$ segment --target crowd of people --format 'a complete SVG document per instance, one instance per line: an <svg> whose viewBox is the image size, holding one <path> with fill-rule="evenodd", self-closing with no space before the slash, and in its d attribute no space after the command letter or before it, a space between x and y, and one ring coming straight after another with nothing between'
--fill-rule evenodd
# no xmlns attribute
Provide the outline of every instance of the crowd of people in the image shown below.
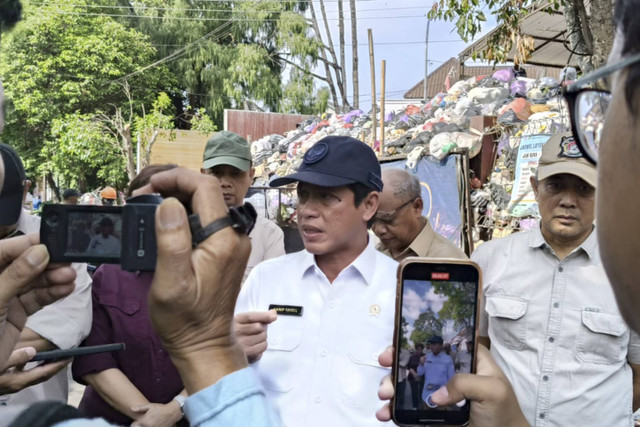
<svg viewBox="0 0 640 427"><path fill-rule="evenodd" d="M407 400L407 389L395 388L388 374L391 366L397 260L410 255L465 257L438 239L421 213L422 202L411 178L399 172L382 173L374 152L363 142L344 136L325 137L308 150L297 172L271 181L273 187L297 182L299 228L305 250L285 255L281 232L265 221L246 235L229 214L229 208L240 205L254 174L247 142L237 135L220 131L207 142L201 173L173 166L143 171L131 184L131 194L161 193L165 199L156 212L157 267L154 273L127 273L113 265L102 265L91 279L84 264L50 264L47 249L38 243L39 220L22 210L26 178L21 160L9 145L0 144L0 381L0 418L5 424L70 426L118 424L153 425L373 425L391 419L390 403L376 411L384 399ZM640 80L640 26L632 13L640 6L637 0L617 0L615 12L616 37L608 65L568 87L574 101L597 80L605 77L612 97L598 119L603 120L602 134L593 135L575 119L572 132L554 136L545 144L536 175L530 180L540 208L540 227L481 245L471 256L483 270L484 283L475 374L468 372L471 349L453 348L438 335L404 356L412 408L443 408L471 400L471 422L477 426L633 425L633 412L640 404L638 287L635 260L640 251L640 239L632 221L640 201L640 190L627 184L639 178L637 84ZM45 364L28 363L37 351L116 341L125 342L137 351L79 357L73 361L73 375L88 385L79 409L66 406L69 359ZM205 224L230 226L208 227L209 235L194 246L185 205ZM100 219L100 237L110 236L114 225ZM377 249L368 231L371 225L381 244Z"/></svg>

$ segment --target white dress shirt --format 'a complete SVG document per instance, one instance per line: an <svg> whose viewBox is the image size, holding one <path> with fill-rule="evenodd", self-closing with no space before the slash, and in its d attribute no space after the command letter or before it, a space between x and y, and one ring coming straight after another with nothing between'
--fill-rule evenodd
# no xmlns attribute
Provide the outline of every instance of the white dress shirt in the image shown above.
<svg viewBox="0 0 640 427"><path fill-rule="evenodd" d="M268 326L268 348L260 360L252 365L260 376L269 398L277 407L286 426L349 427L379 425L374 414L381 404L377 392L380 381L390 371L378 364L378 355L392 342L395 309L396 261L376 251L370 241L365 250L330 283L315 261L315 257L305 250L263 262L251 272L240 294L236 307L236 313L268 310L271 304L302 307L302 316L278 315L278 319Z"/></svg>
<svg viewBox="0 0 640 427"><path fill-rule="evenodd" d="M86 269L86 264L73 263L72 267L76 270L77 275L75 283L76 287L72 294L50 305L46 306L27 319L26 326L61 349L66 349L79 346L82 341L90 332L92 320L91 285L92 281ZM44 400L57 400L67 403L69 385L67 369L65 368L46 382L34 385L14 394L0 396L0 405L27 405ZM32 233L38 233L40 228L40 217L30 215L27 211L23 211L19 220L18 229L25 234ZM29 369L39 362L33 362L26 365L25 369Z"/></svg>
<svg viewBox="0 0 640 427"><path fill-rule="evenodd" d="M640 364L640 342L621 317L613 292L601 263L595 230L582 245L561 261L546 243L538 226L529 232L521 232L483 244L472 255L472 260L478 263L483 272L484 296L479 335L491 337L491 354L513 385L521 407L529 423L535 426L632 426L632 372L628 363Z"/></svg>

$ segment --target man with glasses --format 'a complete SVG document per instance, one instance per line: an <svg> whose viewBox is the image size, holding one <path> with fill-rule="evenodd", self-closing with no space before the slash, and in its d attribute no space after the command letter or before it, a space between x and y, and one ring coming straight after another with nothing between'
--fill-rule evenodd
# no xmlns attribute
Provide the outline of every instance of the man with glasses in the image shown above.
<svg viewBox="0 0 640 427"><path fill-rule="evenodd" d="M373 231L380 240L378 250L398 261L411 256L449 258L466 259L467 255L447 239L435 232L423 214L423 201L421 196L420 183L416 176L400 169L387 169L382 172L384 187L380 197L380 205L373 222Z"/></svg>
<svg viewBox="0 0 640 427"><path fill-rule="evenodd" d="M392 340L395 308L396 261L376 251L366 228L378 209L379 195L383 186L379 163L373 150L361 141L346 136L330 136L322 139L307 151L298 172L272 181L271 186L277 186L297 182L298 206L297 210L298 226L305 250L263 262L252 270L238 298L234 323L235 333L262 381L268 397L278 407L284 426L369 426L377 424L374 413L378 405L377 386L388 370L379 365L378 356Z"/></svg>

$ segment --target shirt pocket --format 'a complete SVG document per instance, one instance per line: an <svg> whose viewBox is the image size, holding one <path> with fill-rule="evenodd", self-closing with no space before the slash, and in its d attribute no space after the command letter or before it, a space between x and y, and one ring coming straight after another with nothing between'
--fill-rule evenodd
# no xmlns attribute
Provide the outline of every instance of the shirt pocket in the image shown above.
<svg viewBox="0 0 640 427"><path fill-rule="evenodd" d="M526 341L527 313L528 301L516 296L499 295L501 296L487 296L485 308L489 318L489 328L490 338L497 341L502 345L508 348L516 350L522 350L525 346Z"/></svg>
<svg viewBox="0 0 640 427"><path fill-rule="evenodd" d="M338 383L337 390L341 400L351 407L364 407L375 402L376 391L382 378L391 372L388 368L382 368L378 361L379 354L385 350L389 343L372 337L365 339L360 334L352 337L346 347L346 358L344 353L334 359L335 367L335 378Z"/></svg>
<svg viewBox="0 0 640 427"><path fill-rule="evenodd" d="M256 362L262 375L263 383L268 390L279 392L288 392L294 389L299 378L299 364L295 358L301 357L296 350L301 345L302 337L302 325L297 322L286 322L283 315L275 322L269 325L267 331L267 335L268 347L260 360ZM281 325L277 323L283 321Z"/></svg>
<svg viewBox="0 0 640 427"><path fill-rule="evenodd" d="M140 338L145 338L149 336L150 330L150 322L146 313L142 306L140 300L133 298L126 298L116 295L100 295L99 300L101 305L102 303L110 318L113 336L117 340L119 335L121 337Z"/></svg>
<svg viewBox="0 0 640 427"><path fill-rule="evenodd" d="M629 336L628 328L621 316L612 314L588 310L583 309L581 315L582 325L579 332L576 356L579 360L586 363L605 364L620 362L624 359Z"/></svg>

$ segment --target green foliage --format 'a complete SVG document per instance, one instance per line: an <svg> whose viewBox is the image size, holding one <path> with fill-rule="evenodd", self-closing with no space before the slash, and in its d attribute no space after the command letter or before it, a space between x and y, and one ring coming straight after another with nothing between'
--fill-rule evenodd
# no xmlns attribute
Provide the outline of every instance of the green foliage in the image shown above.
<svg viewBox="0 0 640 427"><path fill-rule="evenodd" d="M442 308L439 312L440 317L454 320L454 329L459 330L466 329L472 325L474 314L474 306L476 302L476 296L475 287L467 285L463 283L454 282L450 283L445 283L433 282L434 293L438 295L446 296L447 300L444 303Z"/></svg>
<svg viewBox="0 0 640 427"><path fill-rule="evenodd" d="M428 14L428 19L443 19L447 21L454 21L458 33L465 42L472 40L482 29L482 23L487 21L484 9L494 16L497 25L497 29L493 32L485 49L472 56L474 60L482 58L496 63L505 61L508 53L515 47L516 53L514 63L520 63L525 62L533 48L533 39L521 33L520 22L540 3L535 0L489 0L480 2L479 0L437 0ZM557 11L563 6L565 0L549 0L547 8Z"/></svg>
<svg viewBox="0 0 640 427"><path fill-rule="evenodd" d="M180 91L173 94L178 115L204 108L218 125L222 124L224 108L242 108L245 101L252 101L272 111L280 110L280 102L286 95L283 90L281 78L287 61L296 62L307 74L315 65L321 46L311 33L310 28L302 13L309 6L306 1L205 2L193 0L157 0L141 3L124 1L132 8L127 12L140 16L155 16L163 19L122 19L147 35L158 49L157 59L165 58L177 52L181 53L166 63L173 73L179 80ZM106 0L102 0L99 4L111 4ZM307 92L308 98L313 93Z"/></svg>
<svg viewBox="0 0 640 427"><path fill-rule="evenodd" d="M79 188L82 193L102 186L106 183L117 188L123 188L128 182L123 158L106 135L102 126L93 116L75 113L60 119L54 119L52 125L52 139L46 141L41 150L45 160L38 168L40 173L55 172L63 187L72 188Z"/></svg>
<svg viewBox="0 0 640 427"><path fill-rule="evenodd" d="M206 114L206 110L203 108L198 108L192 116L190 120L191 126L191 130L200 132L204 134L208 134L217 130L217 126L213 122L210 117Z"/></svg>
<svg viewBox="0 0 640 427"><path fill-rule="evenodd" d="M283 97L280 103L280 110L284 113L295 113L315 115L320 114L326 111L330 94L327 87L323 87L314 93L314 84L313 77L306 75L298 69L293 69L288 82L283 89Z"/></svg>
<svg viewBox="0 0 640 427"><path fill-rule="evenodd" d="M5 86L6 99L9 101L7 123L2 137L16 146L24 160L29 173L34 175L37 167L79 182L86 178L88 182L99 178L98 171L106 170L89 168L84 171L72 168L83 174L71 177L66 170L58 169L64 162L52 162L50 158L57 144L57 138L69 133L63 130L60 121L72 116L72 123L79 123L72 115L88 116L126 101L120 85L113 81L150 63L156 54L147 37L107 17L59 14L53 12L63 8L63 11L78 10L57 5L32 7L26 11L28 17L17 25L4 42L0 56L0 70ZM160 90L170 89L173 81L165 67L155 67L133 78L132 97L138 101L137 107L151 104ZM87 150L101 152L98 146L86 146ZM55 136L51 128L55 122L59 128ZM78 155L79 151L74 148L69 152ZM82 4L82 0L74 0L74 4ZM68 141L69 147L78 147ZM86 160L81 158L77 161L81 163ZM112 165L115 170L120 166Z"/></svg>
<svg viewBox="0 0 640 427"><path fill-rule="evenodd" d="M409 346L408 340L406 336L408 325L408 324L406 320L403 315L401 318L401 330L400 343L400 347L403 349L411 349L411 346Z"/></svg>
<svg viewBox="0 0 640 427"><path fill-rule="evenodd" d="M432 335L442 335L445 324L435 312L430 308L426 311L422 312L414 322L414 329L411 334L410 339L414 344L421 343L425 343Z"/></svg>

